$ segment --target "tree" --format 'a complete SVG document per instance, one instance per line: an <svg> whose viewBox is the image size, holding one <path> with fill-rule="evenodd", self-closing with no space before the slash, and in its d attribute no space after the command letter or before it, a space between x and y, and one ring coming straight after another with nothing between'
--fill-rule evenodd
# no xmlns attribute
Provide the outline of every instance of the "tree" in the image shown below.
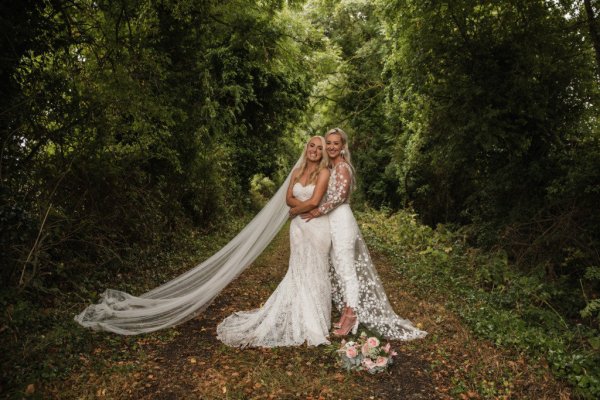
<svg viewBox="0 0 600 400"><path fill-rule="evenodd" d="M359 189L355 204L360 204L362 198L374 207L385 206L397 208L401 205L398 190L399 182L393 160L395 154L388 149L394 146L394 140L399 128L388 123L385 106L385 87L388 82L383 70L385 60L389 52L389 44L383 34L376 4L363 1L314 1L309 3L309 17L329 40L331 52L337 55L334 66L325 74L316 96L322 107L322 112L327 116L316 130L320 133L337 126L344 128L349 134L353 162L357 170Z"/></svg>
<svg viewBox="0 0 600 400"><path fill-rule="evenodd" d="M236 216L250 204L247 193L253 173L274 174L282 162L274 155L286 152L292 135L288 128L298 119L311 87L311 70L302 56L311 52L311 43L303 43L303 31L290 29L290 8L277 1L257 3L174 0L155 2L150 0L86 1L58 1L24 4L24 18L34 24L8 74L14 96L23 100L13 109L10 124L3 133L2 184L6 197L6 216L19 207L21 217L3 222L8 232L24 220L31 221L27 229L20 229L21 237L4 239L12 254L3 270L7 282L26 284L40 277L39 267L51 272L61 265L109 265L119 269L128 257L139 257L142 249L150 253L169 247L187 232L194 229L206 230Z"/></svg>

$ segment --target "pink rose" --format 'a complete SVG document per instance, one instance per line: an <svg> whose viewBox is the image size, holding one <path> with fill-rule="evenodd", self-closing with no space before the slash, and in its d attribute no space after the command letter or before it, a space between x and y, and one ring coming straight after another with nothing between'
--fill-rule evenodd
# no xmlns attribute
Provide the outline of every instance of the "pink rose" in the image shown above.
<svg viewBox="0 0 600 400"><path fill-rule="evenodd" d="M390 343L388 343L383 347L383 351L386 353L389 353L391 348L391 347Z"/></svg>
<svg viewBox="0 0 600 400"><path fill-rule="evenodd" d="M371 359L367 358L366 358L364 359L363 359L362 363L367 369L371 369L375 367L376 366Z"/></svg>
<svg viewBox="0 0 600 400"><path fill-rule="evenodd" d="M356 347L352 346L352 347L347 348L345 353L348 358L354 358L358 355L358 351L357 351Z"/></svg>
<svg viewBox="0 0 600 400"><path fill-rule="evenodd" d="M368 342L369 346L373 348L379 346L380 342L376 337L371 337L367 339L367 344Z"/></svg>
<svg viewBox="0 0 600 400"><path fill-rule="evenodd" d="M388 362L388 359L389 358L380 356L380 357L377 358L375 362L375 366L380 367L384 367L386 366Z"/></svg>
<svg viewBox="0 0 600 400"><path fill-rule="evenodd" d="M362 347L361 351L364 356L369 356L370 352L370 347L368 343L365 343Z"/></svg>

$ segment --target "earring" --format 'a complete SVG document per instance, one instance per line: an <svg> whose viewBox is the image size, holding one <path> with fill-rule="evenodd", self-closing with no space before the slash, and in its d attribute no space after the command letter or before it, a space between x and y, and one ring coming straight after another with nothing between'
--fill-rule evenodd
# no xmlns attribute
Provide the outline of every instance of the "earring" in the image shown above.
<svg viewBox="0 0 600 400"><path fill-rule="evenodd" d="M340 153L341 155L345 155L345 150L341 150Z"/></svg>

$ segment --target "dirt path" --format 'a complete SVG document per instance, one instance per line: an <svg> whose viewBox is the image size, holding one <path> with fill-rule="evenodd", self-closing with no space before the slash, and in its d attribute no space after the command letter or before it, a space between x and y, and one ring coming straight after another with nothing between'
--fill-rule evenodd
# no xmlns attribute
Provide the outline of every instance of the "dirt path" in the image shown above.
<svg viewBox="0 0 600 400"><path fill-rule="evenodd" d="M203 315L176 328L157 335L147 335L135 339L133 358L102 366L88 366L64 383L70 390L56 386L49 391L60 398L171 399L284 399L293 398L316 399L397 399L500 398L568 398L568 393L542 369L530 367L520 355L498 350L490 344L474 339L453 314L436 302L420 299L412 292L410 283L402 281L388 260L377 254L372 255L396 312L417 323L430 333L427 338L407 343L393 341L392 345L399 353L397 361L386 374L347 373L336 366L333 350L340 344L336 341L331 346L240 350L227 347L216 339L216 325L233 311L259 307L268 297L285 274L289 255L288 234L285 228L258 260L222 292ZM552 393L554 397L548 397L544 393Z"/></svg>
<svg viewBox="0 0 600 400"><path fill-rule="evenodd" d="M259 307L269 296L286 272L289 255L288 231L284 229L263 255L219 296L204 315L179 328L180 335L168 344L152 347L152 355L162 364L170 367L157 369L150 386L137 391L135 397L145 399L216 398L356 398L384 398L431 399L436 396L427 373L428 365L413 352L399 348L400 358L389 375L348 374L335 367L335 357L327 348L321 347L280 348L271 350L259 349L231 349L221 344L216 338L216 326L221 320L234 311Z"/></svg>

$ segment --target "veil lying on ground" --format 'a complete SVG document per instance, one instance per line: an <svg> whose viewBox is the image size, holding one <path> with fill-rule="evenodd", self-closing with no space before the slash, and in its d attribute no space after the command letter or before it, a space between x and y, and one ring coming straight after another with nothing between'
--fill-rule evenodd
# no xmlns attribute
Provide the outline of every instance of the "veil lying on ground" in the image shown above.
<svg viewBox="0 0 600 400"><path fill-rule="evenodd" d="M74 318L80 325L97 330L109 331L125 335L132 335L150 332L174 326L190 319L205 310L216 296L260 255L286 222L289 209L286 203L286 194L291 176L291 172L276 193L264 207L245 228L226 245L215 254L189 271L162 285L137 297L121 291L109 289L102 294L100 302L89 306ZM301 157L296 166L300 164Z"/></svg>

